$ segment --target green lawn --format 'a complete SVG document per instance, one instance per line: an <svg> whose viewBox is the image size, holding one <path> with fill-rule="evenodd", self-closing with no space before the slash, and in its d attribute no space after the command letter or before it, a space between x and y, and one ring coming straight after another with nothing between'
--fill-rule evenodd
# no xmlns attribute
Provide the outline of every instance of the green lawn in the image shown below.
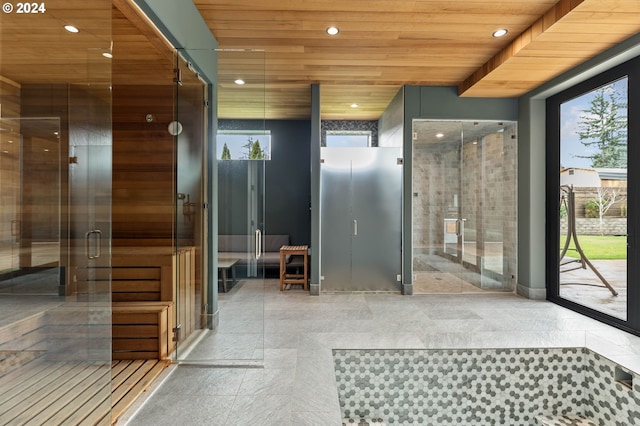
<svg viewBox="0 0 640 426"><path fill-rule="evenodd" d="M606 260L619 259L626 259L627 255L627 240L626 236L594 236L578 235L578 240L583 251L589 260L608 259ZM566 255L573 258L578 256L577 252L570 249L575 247L573 238ZM562 237L560 243L560 250L564 245L566 237Z"/></svg>

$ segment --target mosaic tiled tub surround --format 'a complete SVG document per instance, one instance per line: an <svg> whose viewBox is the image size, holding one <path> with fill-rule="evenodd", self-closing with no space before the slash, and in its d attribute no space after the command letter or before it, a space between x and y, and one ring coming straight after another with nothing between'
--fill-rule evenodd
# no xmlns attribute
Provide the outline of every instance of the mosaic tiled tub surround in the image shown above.
<svg viewBox="0 0 640 426"><path fill-rule="evenodd" d="M554 349L398 350L333 350L338 391L343 418L356 420L358 424L365 419L388 425L432 425L436 426L459 425L534 425L538 415L582 415L601 425L640 426L640 376L622 370L633 382L633 389L616 381L616 364L585 348L560 348Z"/></svg>

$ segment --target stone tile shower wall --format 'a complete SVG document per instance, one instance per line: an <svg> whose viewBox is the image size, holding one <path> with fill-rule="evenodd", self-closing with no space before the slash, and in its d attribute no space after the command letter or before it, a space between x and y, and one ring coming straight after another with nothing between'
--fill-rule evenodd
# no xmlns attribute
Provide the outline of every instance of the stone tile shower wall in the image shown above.
<svg viewBox="0 0 640 426"><path fill-rule="evenodd" d="M448 214L449 210L453 205L453 200L447 198L447 193L459 193L459 150L435 150L430 146L414 145L412 178L413 186L413 246L417 247L442 246L444 237L443 226L445 217L455 217L455 208Z"/></svg>
<svg viewBox="0 0 640 426"><path fill-rule="evenodd" d="M632 372L633 390L615 381L616 364L585 348L561 348L553 349L410 350L333 350L338 391L343 418L389 425L472 425L476 426L493 425L529 426L535 424L537 415L582 415L592 419L596 424L623 426L640 425L640 377Z"/></svg>

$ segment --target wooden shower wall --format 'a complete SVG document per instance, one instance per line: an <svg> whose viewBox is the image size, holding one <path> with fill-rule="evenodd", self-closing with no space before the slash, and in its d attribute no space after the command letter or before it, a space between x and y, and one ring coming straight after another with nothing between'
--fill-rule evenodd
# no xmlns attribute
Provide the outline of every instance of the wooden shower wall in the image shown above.
<svg viewBox="0 0 640 426"><path fill-rule="evenodd" d="M174 138L167 131L168 123L173 120L174 84L163 86L113 86L113 121L112 234L114 246L130 245L145 246L171 246L174 196Z"/></svg>

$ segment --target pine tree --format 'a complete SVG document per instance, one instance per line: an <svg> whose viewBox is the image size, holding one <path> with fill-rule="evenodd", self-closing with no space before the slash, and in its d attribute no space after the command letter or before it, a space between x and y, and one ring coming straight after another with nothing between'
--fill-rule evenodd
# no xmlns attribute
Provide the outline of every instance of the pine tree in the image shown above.
<svg viewBox="0 0 640 426"><path fill-rule="evenodd" d="M583 110L580 118L578 135L582 144L588 148L593 146L597 150L591 155L578 156L576 157L590 159L592 168L627 168L627 132L626 99L609 84L597 90L587 110Z"/></svg>
<svg viewBox="0 0 640 426"><path fill-rule="evenodd" d="M226 143L225 143L222 150L221 160L231 160L231 156L230 151Z"/></svg>
<svg viewBox="0 0 640 426"><path fill-rule="evenodd" d="M249 158L251 160L260 160L264 159L264 154L262 150L258 139L256 139L252 144L250 153Z"/></svg>

